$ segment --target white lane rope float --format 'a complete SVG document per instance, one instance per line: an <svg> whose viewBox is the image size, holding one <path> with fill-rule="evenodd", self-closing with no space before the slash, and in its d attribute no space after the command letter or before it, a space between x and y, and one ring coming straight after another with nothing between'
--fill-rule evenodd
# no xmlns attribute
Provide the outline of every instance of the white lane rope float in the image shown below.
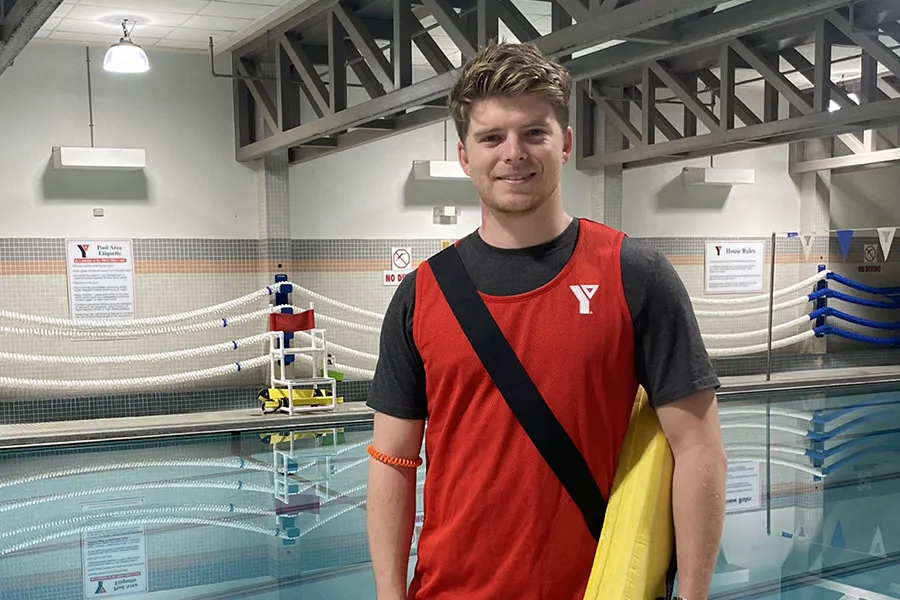
<svg viewBox="0 0 900 600"><path fill-rule="evenodd" d="M66 327L110 329L123 328L127 329L146 325L160 325L182 321L217 313L250 303L256 300L275 294L278 287L284 285L291 286L293 292L303 295L336 307L345 311L372 319L382 320L385 315L352 306L312 291L290 282L284 282L270 285L237 298L211 306L181 313L134 319L86 320L80 320L34 315L5 310L0 310L0 319Z"/></svg>
<svg viewBox="0 0 900 600"><path fill-rule="evenodd" d="M8 547L0 549L0 556L22 551L30 547L71 536L99 530L116 529L152 524L175 525L201 525L223 527L238 529L285 539L291 539L295 537L281 528L263 527L237 521L208 519L192 517L162 517L155 517L102 522L80 527L55 532Z"/></svg>
<svg viewBox="0 0 900 600"><path fill-rule="evenodd" d="M0 534L0 539L39 531L50 528L60 528L84 523L88 524L55 532L0 549L0 556L22 551L28 548L58 539L92 531L149 524L188 524L234 528L284 539L298 539L342 516L365 505L368 501L364 499L349 505L327 517L318 519L316 523L303 530L263 527L239 521L190 517L171 517L166 514L186 512L212 512L251 516L276 516L274 509L251 507L242 507L231 504L225 505L207 504L149 507L138 509L127 509L101 514L81 515L48 523L39 523ZM344 493L343 498L364 489L364 484ZM424 484L424 478L417 477L416 488L421 488ZM118 519L124 516L130 516L138 518L115 521L107 519ZM337 498L326 498L320 504L325 504Z"/></svg>
<svg viewBox="0 0 900 600"><path fill-rule="evenodd" d="M234 309L272 295L285 286L291 291L356 315L377 320L383 319L383 314L349 305L290 282L270 285L226 302L186 312L131 320L78 320L39 316L0 310L0 318L49 326L36 328L26 328L0 325L0 333L29 337L49 337L69 339L105 340L132 337L194 333L246 324L287 309L297 313L306 309L291 304L272 306L250 312L197 322L185 322L196 318ZM259 367L271 361L273 356L266 355L203 369L165 375L112 379L70 379L50 380L20 377L0 377L0 387L32 387L81 390L91 388L124 389L141 388L203 380ZM278 333L266 332L215 344L180 350L126 355L88 356L42 355L17 352L0 352L0 363L19 363L120 365L135 363L152 363L210 356L264 343ZM716 310L696 310L697 317L739 317L765 314L769 309L768 305L724 311L720 307L758 303L771 298L767 293L743 298L690 298L695 304L713 306ZM708 348L711 357L743 356L791 346L816 337L814 331L808 330L785 338L741 347ZM318 312L316 319L335 328L376 335L380 334L380 326L351 322ZM769 333L768 328L743 332L702 334L704 341L712 343L759 339ZM373 365L378 361L379 355L328 341L328 351ZM773 292L772 298L781 298L804 289L827 277L830 271L824 270L800 282ZM374 370L336 361L330 366L348 375L363 378L374 378ZM811 321L809 314L773 326L772 334L788 333ZM810 300L808 295L774 304L773 312L807 304ZM305 341L313 339L309 333L298 331L295 336ZM299 354L300 361L312 362L311 356Z"/></svg>
<svg viewBox="0 0 900 600"><path fill-rule="evenodd" d="M272 494L272 486L262 486L254 484L248 484L240 480L235 482L217 481L165 481L122 485L78 490L36 497L0 504L0 513L56 501L101 494L161 489L177 489L188 488L209 490L214 489Z"/></svg>
<svg viewBox="0 0 900 600"><path fill-rule="evenodd" d="M125 355L92 356L72 355L38 355L4 352L0 352L0 362L28 363L38 361L50 364L125 364L145 362L151 363L188 358L206 356L239 349L261 342L267 341L273 334L269 332L234 340L206 346L181 350L145 354Z"/></svg>
<svg viewBox="0 0 900 600"><path fill-rule="evenodd" d="M68 477L112 471L152 468L195 467L206 468L244 470L271 473L279 472L271 465L248 461L241 458L225 458L221 459L160 459L99 464L52 471L46 471L14 479L0 481L0 489L62 477ZM306 468L315 464L311 462ZM302 466L297 468L302 471Z"/></svg>
<svg viewBox="0 0 900 600"><path fill-rule="evenodd" d="M89 513L49 522L42 522L0 533L0 539L36 532L45 529L54 529L98 521L124 517L140 517L152 515L164 515L174 513L190 513L194 512L213 513L220 513L255 516L277 516L276 511L271 508L234 506L234 504L221 505L213 504L186 504L182 505L147 507L136 509L125 509L108 512Z"/></svg>
<svg viewBox="0 0 900 600"><path fill-rule="evenodd" d="M696 305L730 305L753 304L759 302L769 302L770 295L767 293L738 298L723 298L691 297L691 302ZM777 290L773 291L773 298L779 298L808 288L812 285L827 278L827 275L832 272L826 269L804 280L790 286Z"/></svg>
<svg viewBox="0 0 900 600"><path fill-rule="evenodd" d="M261 367L270 363L271 357L267 355L226 365L204 369L167 375L137 377L131 378L109 379L39 379L12 377L0 377L0 387L14 387L18 388L33 387L38 387L46 389L81 389L101 387L109 389L140 388L201 380Z"/></svg>
<svg viewBox="0 0 900 600"><path fill-rule="evenodd" d="M283 309L290 309L299 312L305 309L292 305L277 305L246 313L223 317L212 320L195 323L137 328L130 329L124 328L58 329L33 328L29 329L5 326L0 326L0 333L5 333L29 337L58 337L96 339L101 339L110 337L167 335L181 333L191 333L232 326L260 319ZM322 315L317 313L316 319L324 317L329 322L338 326L369 333L380 329Z"/></svg>

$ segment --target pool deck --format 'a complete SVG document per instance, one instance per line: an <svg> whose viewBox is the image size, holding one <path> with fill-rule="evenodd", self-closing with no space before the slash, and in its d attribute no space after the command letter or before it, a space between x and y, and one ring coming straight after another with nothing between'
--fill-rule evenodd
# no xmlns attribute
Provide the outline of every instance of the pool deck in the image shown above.
<svg viewBox="0 0 900 600"><path fill-rule="evenodd" d="M0 425L0 450L39 446L65 445L90 442L153 439L198 434L228 433L238 431L279 431L324 426L361 424L371 422L374 412L361 402L352 402L339 405L335 410L302 413L292 416L285 414L264 414L258 409L248 409L214 412L56 422ZM805 371L774 374L769 382L762 376L736 377L723 377L720 395L724 396L767 389L816 386L829 387L895 381L900 382L900 366Z"/></svg>

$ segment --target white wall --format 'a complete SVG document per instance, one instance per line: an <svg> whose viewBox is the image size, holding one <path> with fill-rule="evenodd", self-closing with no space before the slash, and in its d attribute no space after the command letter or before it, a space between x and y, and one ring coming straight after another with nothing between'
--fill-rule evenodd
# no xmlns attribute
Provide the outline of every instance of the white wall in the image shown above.
<svg viewBox="0 0 900 600"><path fill-rule="evenodd" d="M788 146L782 145L726 154L714 158L714 166L718 168L751 168L755 170L755 184L724 186L685 186L681 175L683 167L708 167L711 161L707 158L626 170L623 176L623 229L633 237L767 236L774 230L778 232L796 231L800 222L800 197L796 185L788 174Z"/></svg>
<svg viewBox="0 0 900 600"><path fill-rule="evenodd" d="M900 187L900 167L889 167L832 176L831 210L832 218L832 229L872 228L890 226L900 226L900 204L897 192Z"/></svg>
<svg viewBox="0 0 900 600"><path fill-rule="evenodd" d="M480 225L480 212L477 197L470 182L425 182L411 180L412 160L444 160L444 124L439 123L290 167L292 237L307 239L340 238L437 238L456 239L473 231ZM590 217L590 176L575 170L574 155L564 167L562 181L564 204L571 215ZM461 210L457 225L433 224L433 207L437 205L455 205ZM452 123L448 121L446 159L456 160L456 133Z"/></svg>
<svg viewBox="0 0 900 600"><path fill-rule="evenodd" d="M144 75L110 75L101 69L105 48L91 48L95 146L143 147L148 155L145 173L55 172L50 161L52 145L90 146L90 137L85 47L33 41L2 76L0 100L0 182L1 236L46 237L109 235L141 237L257 238L257 180L253 168L235 162L231 80L211 78L206 56L164 52L149 52L152 70ZM94 207L105 208L104 218L92 217Z"/></svg>

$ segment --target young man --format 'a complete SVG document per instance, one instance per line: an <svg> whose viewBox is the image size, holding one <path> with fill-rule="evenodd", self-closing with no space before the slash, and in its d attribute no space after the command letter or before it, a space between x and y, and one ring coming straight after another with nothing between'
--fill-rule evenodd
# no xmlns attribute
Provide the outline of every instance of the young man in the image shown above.
<svg viewBox="0 0 900 600"><path fill-rule="evenodd" d="M572 84L568 73L528 44L490 44L467 62L449 100L459 137L458 159L475 186L482 202L482 226L458 243L458 254L493 316L553 412L578 447L607 498L638 384L645 387L676 457L673 488L680 598L706 600L718 550L724 511L725 461L714 394L719 382L709 362L684 285L663 255L599 223L570 217L562 210L560 173L574 146L568 106ZM383 323L379 362L367 404L376 410L368 489L368 532L378 600L582 600L597 545L578 509L531 442L486 373L449 308L426 262L397 288ZM415 509L416 468L427 416L427 477L424 490L425 515L413 581L407 591L407 572Z"/></svg>

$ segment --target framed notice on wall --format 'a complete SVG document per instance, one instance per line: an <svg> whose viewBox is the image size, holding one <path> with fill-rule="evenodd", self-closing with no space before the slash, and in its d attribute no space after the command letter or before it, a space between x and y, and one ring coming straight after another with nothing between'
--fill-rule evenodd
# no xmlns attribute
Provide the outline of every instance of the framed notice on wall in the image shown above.
<svg viewBox="0 0 900 600"><path fill-rule="evenodd" d="M68 294L70 318L77 320L134 319L134 275L132 245L132 240L66 240Z"/></svg>
<svg viewBox="0 0 900 600"><path fill-rule="evenodd" d="M705 254L705 292L711 294L734 294L760 292L764 291L764 264L765 244L761 242L707 242Z"/></svg>

